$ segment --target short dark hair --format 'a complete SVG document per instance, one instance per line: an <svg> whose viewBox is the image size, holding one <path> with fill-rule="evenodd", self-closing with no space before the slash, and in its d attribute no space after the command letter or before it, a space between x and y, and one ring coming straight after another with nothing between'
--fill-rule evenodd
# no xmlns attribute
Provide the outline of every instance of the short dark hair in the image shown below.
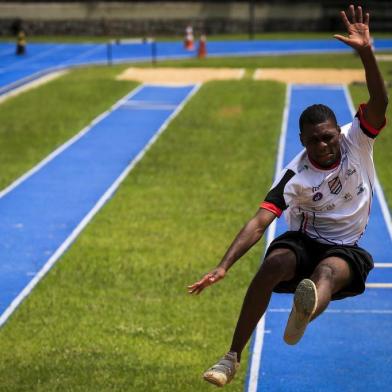
<svg viewBox="0 0 392 392"><path fill-rule="evenodd" d="M325 122L330 119L337 125L336 117L333 111L328 106L321 104L315 104L306 108L302 113L299 119L299 124L300 132L302 132L305 124L316 125Z"/></svg>

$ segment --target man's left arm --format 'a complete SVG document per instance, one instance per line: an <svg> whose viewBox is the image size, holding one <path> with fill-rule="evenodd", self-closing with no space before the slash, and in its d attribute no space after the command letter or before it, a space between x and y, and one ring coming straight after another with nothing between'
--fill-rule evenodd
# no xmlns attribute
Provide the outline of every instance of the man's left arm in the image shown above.
<svg viewBox="0 0 392 392"><path fill-rule="evenodd" d="M350 4L349 11L351 22L348 19L344 11L341 12L341 17L347 29L348 37L340 35L335 35L336 38L350 46L356 50L360 57L364 67L369 97L367 104L363 109L363 115L366 122L376 130L382 128L385 123L385 115L388 102L388 97L384 81L376 60L372 47L369 29L369 13L366 13L364 17L360 6L355 10L354 6Z"/></svg>

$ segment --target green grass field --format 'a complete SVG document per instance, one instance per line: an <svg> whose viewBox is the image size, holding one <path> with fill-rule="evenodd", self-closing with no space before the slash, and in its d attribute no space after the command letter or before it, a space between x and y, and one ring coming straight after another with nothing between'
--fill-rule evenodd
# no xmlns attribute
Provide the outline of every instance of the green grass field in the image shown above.
<svg viewBox="0 0 392 392"><path fill-rule="evenodd" d="M186 287L215 265L240 227L255 212L271 183L284 103L285 85L273 82L244 81L212 82L205 84L126 179L118 191L0 331L0 391L209 391L212 387L201 381L201 373L227 350L247 285L256 269L262 252L262 244L258 245L235 266L224 281L195 298L187 294ZM0 184L3 188L80 130L134 87L135 83L114 81L114 76L127 66L78 69L57 80L4 102L0 114L1 175ZM376 146L376 161L379 175L388 199L392 200L391 170L388 163L392 160L392 130L389 124ZM247 365L245 356L239 376L229 388L233 391L242 391ZM356 103L366 100L366 90L362 85L350 88ZM241 59L251 69L264 59ZM340 56L325 56L327 65L339 63ZM383 64L384 76L391 81L391 66ZM232 66L238 59L220 60L220 66ZM273 58L276 67L290 58ZM294 67L300 62L292 58Z"/></svg>

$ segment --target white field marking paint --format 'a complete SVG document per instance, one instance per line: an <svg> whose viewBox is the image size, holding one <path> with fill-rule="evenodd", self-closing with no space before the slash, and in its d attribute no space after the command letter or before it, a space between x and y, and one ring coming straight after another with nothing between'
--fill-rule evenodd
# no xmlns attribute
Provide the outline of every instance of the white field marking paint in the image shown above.
<svg viewBox="0 0 392 392"><path fill-rule="evenodd" d="M375 268L392 268L392 263L374 263Z"/></svg>
<svg viewBox="0 0 392 392"><path fill-rule="evenodd" d="M0 104L9 98L16 96L26 91L37 87L55 79L69 72L68 70L62 70L60 71L56 71L49 74L46 74L39 78L35 79L28 83L22 85L2 95L0 95Z"/></svg>
<svg viewBox="0 0 392 392"><path fill-rule="evenodd" d="M248 390L251 391L255 390L253 386L257 386L258 383L259 365L261 361L261 351L263 345L265 326L265 315L263 315L259 322L257 326L254 344L255 349L252 354L252 359L250 371L249 376L249 384ZM259 348L260 346L260 349L256 349Z"/></svg>
<svg viewBox="0 0 392 392"><path fill-rule="evenodd" d="M145 85L140 85L135 89L122 98L109 109L105 112L101 114L92 121L88 126L83 129L77 134L55 150L49 155L35 166L23 175L13 182L10 185L0 192L0 198L4 197L8 193L23 182L34 174L44 166L67 148L78 140L88 132L90 131L93 126L107 116L114 110L142 89Z"/></svg>
<svg viewBox="0 0 392 392"><path fill-rule="evenodd" d="M254 80L258 80L259 76L262 72L263 71L259 68L257 68L254 72L252 78Z"/></svg>
<svg viewBox="0 0 392 392"><path fill-rule="evenodd" d="M392 309L327 309L322 313L344 314L392 314ZM273 308L268 310L268 312L275 313L287 313L291 312L291 308Z"/></svg>
<svg viewBox="0 0 392 392"><path fill-rule="evenodd" d="M374 183L376 193L376 197L378 198L384 219L386 225L391 239L392 241L392 220L390 212L386 201L385 196L378 178L377 173L375 173L375 185ZM351 112L354 117L356 111L350 94L347 85L343 85L344 93Z"/></svg>
<svg viewBox="0 0 392 392"><path fill-rule="evenodd" d="M50 258L41 269L29 283L12 302L0 317L0 326L2 326L25 298L32 290L35 286L50 269L90 221L99 210L113 194L128 174L142 158L156 140L176 115L181 111L184 106L199 89L202 84L199 84L194 86L194 87L185 99L162 125L149 142L125 169L111 186L102 196L95 205L79 224ZM116 104L109 111L105 112L106 116L115 108L119 106L121 102L135 94L146 85L141 85L132 92L122 99ZM99 116L101 119L105 116ZM87 130L88 130L92 127L90 126Z"/></svg>
<svg viewBox="0 0 392 392"><path fill-rule="evenodd" d="M257 325L255 332L255 339L253 347L253 351L251 354L251 361L249 373L248 392L256 392L257 390L259 373L261 361L261 355L263 343L265 324L265 313ZM286 142L286 138L288 123L288 116L291 97L292 85L288 84L286 88L285 104L283 114L281 131L279 141L277 161L276 162L274 180L277 177L283 168L284 153ZM267 230L266 250L274 238L276 231L276 218L274 220Z"/></svg>
<svg viewBox="0 0 392 392"><path fill-rule="evenodd" d="M392 288L392 283L367 283L365 284L366 288Z"/></svg>
<svg viewBox="0 0 392 392"><path fill-rule="evenodd" d="M97 44L92 48L91 48L88 50L60 64L60 66L64 66L78 59L80 59L88 56L100 50L104 50L105 48L106 47L101 44Z"/></svg>
<svg viewBox="0 0 392 392"><path fill-rule="evenodd" d="M166 105L158 103L150 102L149 103L143 102L137 102L135 103L131 102L127 102L122 105L121 104L121 108L128 109L134 109L155 110L173 110L178 106L176 105Z"/></svg>
<svg viewBox="0 0 392 392"><path fill-rule="evenodd" d="M244 77L246 73L246 71L243 67L242 70L241 68L238 76L238 80L239 79L245 78Z"/></svg>
<svg viewBox="0 0 392 392"><path fill-rule="evenodd" d="M56 66L52 69L50 68L46 70L36 72L13 82L0 88L0 95L5 94L9 91L21 87L21 86L30 82L38 78L48 74L57 70Z"/></svg>
<svg viewBox="0 0 392 392"><path fill-rule="evenodd" d="M45 57L55 52L57 52L61 50L65 45L64 44L54 47L52 47L43 52L37 54L24 60L17 64L10 65L2 69L1 73L5 70L13 69L11 70L13 70L25 67L26 64L33 62L38 59L44 57Z"/></svg>

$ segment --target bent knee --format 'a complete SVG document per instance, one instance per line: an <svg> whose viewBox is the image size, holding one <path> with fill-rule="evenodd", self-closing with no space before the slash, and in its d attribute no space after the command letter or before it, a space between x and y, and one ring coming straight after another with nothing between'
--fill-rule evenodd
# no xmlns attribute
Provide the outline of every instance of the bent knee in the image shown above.
<svg viewBox="0 0 392 392"><path fill-rule="evenodd" d="M260 271L274 278L278 281L283 281L292 279L294 277L296 268L296 255L292 250L288 249L276 249L271 252L265 259L261 266Z"/></svg>

